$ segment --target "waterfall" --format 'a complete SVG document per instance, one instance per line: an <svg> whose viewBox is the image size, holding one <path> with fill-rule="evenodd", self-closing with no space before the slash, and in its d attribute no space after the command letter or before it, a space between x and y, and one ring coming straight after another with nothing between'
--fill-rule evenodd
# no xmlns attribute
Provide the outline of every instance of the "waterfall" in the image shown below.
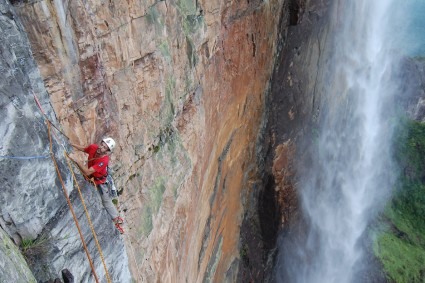
<svg viewBox="0 0 425 283"><path fill-rule="evenodd" d="M391 99L397 90L396 72L401 53L398 49L406 19L403 9L403 2L392 0L341 0L336 2L332 10L334 22L333 43L333 51L329 61L330 83L324 83L324 98L317 130L317 135L311 142L309 164L300 169L298 187L300 193L301 205L304 222L303 228L294 235L281 237L278 241L278 257L275 269L275 282L323 282L327 283L356 282L366 282L361 278L370 267L366 255L368 228L379 210L382 209L390 193L396 177L394 173L391 157L391 123L389 118L393 115Z"/></svg>

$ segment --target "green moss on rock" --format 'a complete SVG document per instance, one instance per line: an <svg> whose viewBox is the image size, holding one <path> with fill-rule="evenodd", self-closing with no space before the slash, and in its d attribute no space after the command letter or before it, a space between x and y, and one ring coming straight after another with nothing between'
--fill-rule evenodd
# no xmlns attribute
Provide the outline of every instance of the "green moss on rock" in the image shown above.
<svg viewBox="0 0 425 283"><path fill-rule="evenodd" d="M153 187L149 189L150 201L150 205L152 208L152 212L156 214L157 214L160 206L162 202L162 197L165 190L166 189L165 184L164 178L158 177L160 178L157 178Z"/></svg>
<svg viewBox="0 0 425 283"><path fill-rule="evenodd" d="M158 11L156 7L157 6L151 6L147 11L146 17L149 24L151 24L155 26L155 29L157 33L159 33L163 30L164 26L164 21L161 14Z"/></svg>
<svg viewBox="0 0 425 283"><path fill-rule="evenodd" d="M152 214L151 207L149 206L145 206L142 208L141 219L141 224L139 228L139 233L144 236L146 237L149 235L153 228L152 218Z"/></svg>
<svg viewBox="0 0 425 283"><path fill-rule="evenodd" d="M425 278L425 250L419 246L411 243L390 232L385 232L380 235L378 240L374 246L374 251L379 257L384 266L385 271L391 280L400 283L407 282L405 283L416 282L424 282Z"/></svg>
<svg viewBox="0 0 425 283"><path fill-rule="evenodd" d="M383 218L381 222L385 224L383 231L378 234L374 246L374 252L381 262L383 266L384 271L391 281L398 282L425 282L425 182L425 124L415 121L406 120L401 123L396 132L395 145L395 158L400 167L402 173L397 183L395 195L386 208Z"/></svg>
<svg viewBox="0 0 425 283"><path fill-rule="evenodd" d="M36 280L23 256L18 248L9 238L0 227L0 282L36 282Z"/></svg>

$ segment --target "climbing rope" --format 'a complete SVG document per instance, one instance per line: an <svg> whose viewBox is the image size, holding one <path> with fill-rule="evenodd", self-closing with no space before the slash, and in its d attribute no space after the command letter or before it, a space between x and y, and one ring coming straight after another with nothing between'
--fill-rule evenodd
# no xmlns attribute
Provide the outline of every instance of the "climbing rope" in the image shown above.
<svg viewBox="0 0 425 283"><path fill-rule="evenodd" d="M32 92L34 97L34 99L37 105L46 121L48 121L51 125L52 126L68 140L70 139L53 123L51 121L47 116L42 107L37 97L34 92Z"/></svg>
<svg viewBox="0 0 425 283"><path fill-rule="evenodd" d="M69 139L65 134L61 131L48 119L39 102L35 94L33 93L35 100L47 123L48 127L48 132L50 147L50 151L51 157L53 161L63 189L67 202L72 214L83 245L85 251L90 264L91 269L97 283L100 282L94 268L92 260L89 253L77 219L68 195L66 191L66 186L65 186L57 164L56 160L54 156L52 147L51 130L51 126L58 130L62 135ZM104 267L106 277L108 283L112 283L105 261L102 250L101 248L90 217L82 194L71 165L68 159L69 157L66 151L64 146L62 145L64 149L64 155L71 172L77 188L86 216L98 250Z"/></svg>
<svg viewBox="0 0 425 283"><path fill-rule="evenodd" d="M0 156L0 158L7 159L15 159L22 160L39 159L46 159L51 157L49 156Z"/></svg>
<svg viewBox="0 0 425 283"><path fill-rule="evenodd" d="M58 176L62 186L63 192L66 198L69 207L71 212L76 226L87 257L94 277L96 282L97 283L99 282L95 269L86 244L80 228L78 220L76 216L70 200L66 190L66 187L64 183L55 157L53 151L52 147L51 130L51 126L49 121L47 121L48 128L48 132L51 158L53 162Z"/></svg>
<svg viewBox="0 0 425 283"><path fill-rule="evenodd" d="M102 250L101 248L95 231L85 203L80 187L75 176L75 174L70 163L68 154L64 150L64 154L67 161L68 166L70 170L77 188L85 213L87 218L98 250L104 267L105 273L107 280L108 283L112 282L106 265Z"/></svg>

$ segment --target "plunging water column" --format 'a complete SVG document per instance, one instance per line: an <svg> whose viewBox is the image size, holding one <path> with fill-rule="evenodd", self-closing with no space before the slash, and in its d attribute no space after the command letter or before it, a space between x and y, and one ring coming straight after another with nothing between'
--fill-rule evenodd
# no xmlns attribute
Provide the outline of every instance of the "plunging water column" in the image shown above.
<svg viewBox="0 0 425 283"><path fill-rule="evenodd" d="M392 167L390 148L391 125L388 121L391 109L391 97L397 90L394 71L397 66L397 53L395 48L400 32L397 13L401 7L395 7L392 0L340 0L335 2L333 8L332 54L328 61L329 71L326 78L319 78L327 81L323 90L319 120L316 131L317 135L311 140L309 164L303 166L298 174L299 180L298 186L304 218L303 228L298 235L291 237L281 237L278 244L279 251L275 277L277 282L311 282L318 283L364 282L361 278L368 269L365 253L365 237L371 222L383 205L391 190L395 177Z"/></svg>

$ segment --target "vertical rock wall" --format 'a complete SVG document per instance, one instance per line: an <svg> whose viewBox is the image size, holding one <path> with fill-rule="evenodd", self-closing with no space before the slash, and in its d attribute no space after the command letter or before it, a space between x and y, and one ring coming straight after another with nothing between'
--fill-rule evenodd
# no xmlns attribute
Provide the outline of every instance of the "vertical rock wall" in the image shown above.
<svg viewBox="0 0 425 283"><path fill-rule="evenodd" d="M96 142L105 135L111 135L119 142L112 158L114 177L121 192L120 207L126 222L125 240L133 277L138 282L196 282L207 281L222 282L235 280L239 264L239 236L246 196L254 189L252 185L256 178L255 147L276 48L277 28L284 0L259 1L197 1L193 0L149 1L54 0L18 2L14 6L23 22L55 113L63 129L72 141L82 143Z"/></svg>
<svg viewBox="0 0 425 283"><path fill-rule="evenodd" d="M330 67L329 57L335 47L332 35L334 27L330 18L330 11L333 6L337 7L332 0L311 1L307 0L293 0L289 12L289 27L285 36L286 43L279 55L277 66L273 75L270 100L270 108L266 136L272 137L266 141L266 149L268 153L266 157L267 169L265 174L272 177L274 181L270 186L275 192L276 202L281 213L277 217L278 225L288 231L292 229L293 220L299 216L296 192L296 170L303 170L300 166L302 162L308 163L306 151L311 142L315 140L319 116L322 112L327 113L333 100L324 93L324 85L335 79L328 74Z"/></svg>
<svg viewBox="0 0 425 283"><path fill-rule="evenodd" d="M46 127L41 114L34 102L32 92L37 93L41 103L51 117L52 111L48 104L48 98L35 63L32 58L25 32L21 24L16 19L16 15L8 3L2 1L0 8L0 31L2 40L0 56L0 69L3 77L0 83L1 94L0 98L1 108L0 117L1 121L0 132L2 139L0 150L1 160L0 165L2 180L2 188L0 196L1 208L0 222L4 230L17 242L21 240L34 238L41 232L42 228L57 211L56 200L60 191L48 189L55 184L55 169L51 165ZM64 180L69 183L70 178ZM38 169L35 174L34 168Z"/></svg>
<svg viewBox="0 0 425 283"><path fill-rule="evenodd" d="M329 59L334 47L334 42L331 34L336 27L332 26L330 18L330 11L333 6L337 7L332 0L311 1L307 0L293 0L289 10L289 26L285 35L286 43L280 52L279 57L272 81L269 112L266 136L271 138L265 141L266 163L265 176L266 194L272 194L275 208L271 210L264 209L262 223L266 222L269 214L280 229L276 229L270 236L274 243L270 248L276 250L276 242L279 232L282 237L302 237L304 233L301 221L302 216L299 209L297 190L298 170L306 170L303 165L310 163L307 152L310 145L316 140L319 116L336 107L329 106L333 101L324 90L324 85L335 79L329 76L330 63ZM263 197L261 207L265 206Z"/></svg>
<svg viewBox="0 0 425 283"><path fill-rule="evenodd" d="M270 87L270 94L267 98L265 116L258 149L258 155L264 158L258 163L261 179L254 185L259 188L250 196L241 230L242 245L240 249L242 267L239 275L240 282L275 282L273 266L281 263L276 257L278 237L291 235L298 237L304 233L300 229L300 218L297 188L297 173L300 161L309 162L305 157L306 148L305 144L314 139L314 125L325 101L320 97L323 95L322 86L317 83L317 78L326 76L328 54L332 51L328 13L331 1L327 0L314 1L308 0L291 0L286 2L279 25L278 52Z"/></svg>
<svg viewBox="0 0 425 283"><path fill-rule="evenodd" d="M27 264L27 263L19 250L16 246L10 239L8 235L1 229L0 230L0 282L26 282L33 283L37 282Z"/></svg>
<svg viewBox="0 0 425 283"><path fill-rule="evenodd" d="M26 264L26 260L38 281L44 282L50 279L60 277L60 271L67 267L72 272L77 282L93 282L89 264L86 258L79 235L64 196L62 188L51 157L55 158L64 184L66 193L71 195L71 200L90 254L99 277L103 280L105 272L100 261L100 257L84 213L81 202L73 188L73 180L65 160L63 153L68 144L61 134L52 128L52 152L50 148L47 126L33 95L37 96L43 110L52 122L58 123L36 64L32 56L30 46L24 29L12 6L6 1L0 1L0 68L2 75L0 79L0 116L1 120L0 133L2 140L0 148L0 174L1 178L0 203L0 282L36 282ZM117 282L130 282L130 277L127 255L122 241L101 205L100 196L88 185L82 187L89 213L98 236L111 277ZM17 245L21 246L26 259L21 255ZM80 184L85 183L79 179ZM13 239L13 244L8 238Z"/></svg>

